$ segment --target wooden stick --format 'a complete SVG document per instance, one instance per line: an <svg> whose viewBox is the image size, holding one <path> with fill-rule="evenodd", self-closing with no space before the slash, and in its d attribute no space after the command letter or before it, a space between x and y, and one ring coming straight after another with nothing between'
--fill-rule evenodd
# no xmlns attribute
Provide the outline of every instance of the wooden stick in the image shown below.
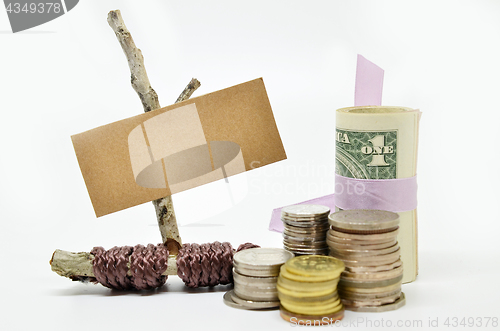
<svg viewBox="0 0 500 331"><path fill-rule="evenodd" d="M157 94L150 84L144 64L144 59L140 50L136 46L129 31L126 27L119 10L115 10L109 12L107 21L115 33L126 56L129 66L131 74L131 82L132 86L139 96L143 105L144 111L147 112L160 108L160 106ZM171 195L152 202L155 207L158 224L163 242L166 244L171 254L176 255L182 244L177 224L173 203ZM175 102L180 102L189 98L196 89L201 85L197 79L193 78Z"/></svg>
<svg viewBox="0 0 500 331"><path fill-rule="evenodd" d="M75 253L56 249L50 261L51 266L51 270L55 272L61 276L69 278L73 280L84 280L95 276L93 272L93 265L94 255L87 252L83 252ZM177 275L177 271L176 256L169 255L167 269L162 275Z"/></svg>

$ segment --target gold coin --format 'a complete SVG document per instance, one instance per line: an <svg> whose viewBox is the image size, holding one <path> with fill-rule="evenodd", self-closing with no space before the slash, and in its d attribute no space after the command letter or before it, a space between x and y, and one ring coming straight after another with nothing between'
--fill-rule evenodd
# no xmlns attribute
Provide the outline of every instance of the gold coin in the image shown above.
<svg viewBox="0 0 500 331"><path fill-rule="evenodd" d="M314 314L318 315L335 313L343 308L343 306L339 298L334 303L330 304L320 307L308 307L291 304L288 302L280 301L281 305L291 312L302 314Z"/></svg>
<svg viewBox="0 0 500 331"><path fill-rule="evenodd" d="M335 288L316 291L300 291L290 290L286 288L284 288L279 285L275 286L277 287L278 295L280 294L284 294L290 296L298 298L308 298L325 296L330 294L336 291L336 289L333 289Z"/></svg>
<svg viewBox="0 0 500 331"><path fill-rule="evenodd" d="M331 280L339 277L341 272L344 270L344 264L341 260L328 256L312 255L310 256L303 256L295 257L287 261L284 265L287 271L293 274L304 276L311 276L319 278L323 278L323 280Z"/></svg>
<svg viewBox="0 0 500 331"><path fill-rule="evenodd" d="M397 235L399 231L397 229L393 231L380 234L353 234L345 233L334 230L331 227L327 233L331 235L337 237L350 239L361 240L390 240L394 239Z"/></svg>
<svg viewBox="0 0 500 331"><path fill-rule="evenodd" d="M279 277L277 283L279 285L284 288L291 290L302 291L319 291L329 289L336 288L339 281L339 278L332 280L321 282L305 282L293 280L289 279L285 277Z"/></svg>
<svg viewBox="0 0 500 331"><path fill-rule="evenodd" d="M280 299L280 303L286 307L294 307L295 311L299 309L315 309L313 308L322 309L330 309L337 306L341 304L341 300L338 296L337 298L333 298L325 301L314 301L302 302L294 300L293 301L289 301L285 299Z"/></svg>
<svg viewBox="0 0 500 331"><path fill-rule="evenodd" d="M339 295L337 291L335 291L321 296L305 297L301 297L299 298L294 295L291 295L280 292L278 292L278 296L280 300L285 300L290 302L294 302L298 304L303 303L308 303L320 301L326 301L331 299L335 300L339 298ZM356 299L359 297L355 297Z"/></svg>
<svg viewBox="0 0 500 331"><path fill-rule="evenodd" d="M293 313L287 310L282 306L280 306L280 315L283 319L292 323L296 325L315 326L324 325L330 325L335 323L335 321L340 320L344 317L344 308L334 313L330 314L316 315L314 314L308 315Z"/></svg>

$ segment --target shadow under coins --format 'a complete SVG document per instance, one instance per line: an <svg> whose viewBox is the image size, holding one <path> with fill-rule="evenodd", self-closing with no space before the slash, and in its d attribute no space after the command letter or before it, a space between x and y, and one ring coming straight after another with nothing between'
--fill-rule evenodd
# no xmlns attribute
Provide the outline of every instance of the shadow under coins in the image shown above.
<svg viewBox="0 0 500 331"><path fill-rule="evenodd" d="M99 284L86 283L76 284L70 288L62 289L56 289L50 292L53 296L100 296L104 297L127 296L146 296L159 295L163 293L194 293L192 294L201 293L210 293L227 292L233 288L233 284L223 285L219 285L212 287L188 288L180 279L168 280L164 285L158 288L151 290L143 290L139 291L133 290L120 291L107 288Z"/></svg>

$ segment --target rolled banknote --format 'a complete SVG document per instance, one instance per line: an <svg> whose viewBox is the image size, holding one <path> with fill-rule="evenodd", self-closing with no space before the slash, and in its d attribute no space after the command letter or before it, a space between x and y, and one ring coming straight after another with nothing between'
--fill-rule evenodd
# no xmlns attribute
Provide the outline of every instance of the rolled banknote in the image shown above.
<svg viewBox="0 0 500 331"><path fill-rule="evenodd" d="M415 280L418 271L417 250L416 174L419 121L422 113L418 110L401 107L375 106L363 106L338 109L336 113L336 164L335 201L336 209L376 209L389 210L400 214L400 225L398 239L401 250L401 257L404 267L403 284Z"/></svg>

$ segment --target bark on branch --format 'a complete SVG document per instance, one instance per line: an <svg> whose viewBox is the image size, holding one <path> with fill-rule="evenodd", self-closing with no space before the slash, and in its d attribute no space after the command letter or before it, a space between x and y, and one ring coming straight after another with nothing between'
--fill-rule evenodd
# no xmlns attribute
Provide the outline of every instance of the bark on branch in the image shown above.
<svg viewBox="0 0 500 331"><path fill-rule="evenodd" d="M108 18L108 23L115 33L120 44L126 56L131 74L131 82L132 86L139 96L145 112L160 108L160 106L157 94L150 84L144 64L144 59L140 50L136 46L129 31L126 27L119 10L109 11ZM182 244L178 229L175 213L171 196L169 196L153 201L155 207L157 219L163 241L167 246L171 254L176 255ZM192 94L200 85L199 81L193 78L175 102L180 102L189 98Z"/></svg>
<svg viewBox="0 0 500 331"><path fill-rule="evenodd" d="M88 252L83 252L75 253L57 249L54 253L50 261L52 271L56 272L58 275L69 278L73 280L85 280L91 278L95 278L93 271L93 265L94 255ZM177 271L176 256L169 255L167 269L162 275L177 275Z"/></svg>

